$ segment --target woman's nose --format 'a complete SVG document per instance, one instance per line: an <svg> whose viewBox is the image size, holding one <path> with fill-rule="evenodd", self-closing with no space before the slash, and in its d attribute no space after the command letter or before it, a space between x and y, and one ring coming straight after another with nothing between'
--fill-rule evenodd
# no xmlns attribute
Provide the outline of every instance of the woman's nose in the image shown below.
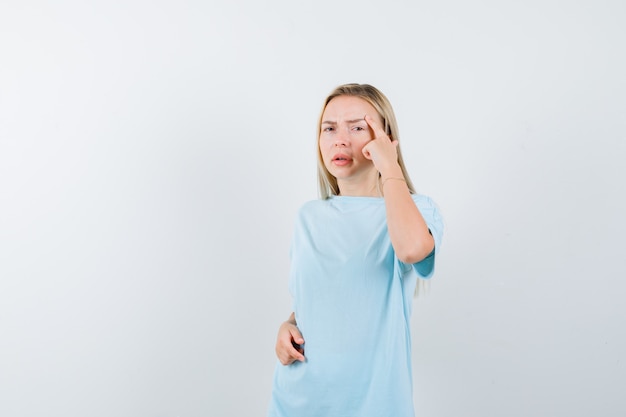
<svg viewBox="0 0 626 417"><path fill-rule="evenodd" d="M338 129L336 132L334 146L337 147L342 147L346 146L349 142L349 137L348 132L342 129Z"/></svg>

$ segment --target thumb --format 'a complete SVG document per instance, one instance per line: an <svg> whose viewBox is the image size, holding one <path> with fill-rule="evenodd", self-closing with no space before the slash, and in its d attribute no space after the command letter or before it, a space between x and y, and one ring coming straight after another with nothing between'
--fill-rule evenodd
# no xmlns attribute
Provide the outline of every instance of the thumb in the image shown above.
<svg viewBox="0 0 626 417"><path fill-rule="evenodd" d="M362 148L362 153L366 159L371 160L372 158L371 154L368 147L370 145L368 144Z"/></svg>

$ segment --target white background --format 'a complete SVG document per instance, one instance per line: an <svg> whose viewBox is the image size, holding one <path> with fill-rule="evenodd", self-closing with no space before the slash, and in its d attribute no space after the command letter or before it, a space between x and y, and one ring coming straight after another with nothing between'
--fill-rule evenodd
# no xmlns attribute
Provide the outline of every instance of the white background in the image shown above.
<svg viewBox="0 0 626 417"><path fill-rule="evenodd" d="M288 251L293 217L302 202L316 197L315 124L323 98L337 85L348 82L368 82L383 90L396 108L406 162L417 189L439 203L447 225L431 293L416 300L413 318L415 414L422 417L521 416L626 416L626 269L624 236L626 232L626 3L620 0L313 2L273 1L1 1L0 6L0 416L126 417L263 416L269 400L274 364L273 342L279 323L289 315L291 302L287 289Z"/></svg>

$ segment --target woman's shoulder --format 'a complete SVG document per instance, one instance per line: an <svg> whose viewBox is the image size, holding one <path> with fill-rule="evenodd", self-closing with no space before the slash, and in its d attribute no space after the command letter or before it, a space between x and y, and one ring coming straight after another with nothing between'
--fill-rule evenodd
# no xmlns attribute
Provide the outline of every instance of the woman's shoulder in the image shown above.
<svg viewBox="0 0 626 417"><path fill-rule="evenodd" d="M320 210L328 205L328 200L318 199L313 199L315 200L310 200L303 203L298 210L299 214L313 213Z"/></svg>
<svg viewBox="0 0 626 417"><path fill-rule="evenodd" d="M298 223L307 223L318 220L324 211L324 208L326 204L325 200L318 199L306 201L300 205L296 212L295 221Z"/></svg>

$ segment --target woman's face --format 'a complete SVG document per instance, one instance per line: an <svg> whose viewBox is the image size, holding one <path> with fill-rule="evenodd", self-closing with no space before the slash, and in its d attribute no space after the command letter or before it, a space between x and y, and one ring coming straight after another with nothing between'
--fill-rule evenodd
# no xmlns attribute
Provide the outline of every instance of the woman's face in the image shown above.
<svg viewBox="0 0 626 417"><path fill-rule="evenodd" d="M382 126L382 120L373 106L361 98L352 96L339 96L332 99L327 105L322 116L321 131L319 137L319 148L325 166L329 172L339 180L367 178L369 174L376 170L371 160L365 158L362 152L363 147L374 138L372 130L364 119L365 114L377 120Z"/></svg>

